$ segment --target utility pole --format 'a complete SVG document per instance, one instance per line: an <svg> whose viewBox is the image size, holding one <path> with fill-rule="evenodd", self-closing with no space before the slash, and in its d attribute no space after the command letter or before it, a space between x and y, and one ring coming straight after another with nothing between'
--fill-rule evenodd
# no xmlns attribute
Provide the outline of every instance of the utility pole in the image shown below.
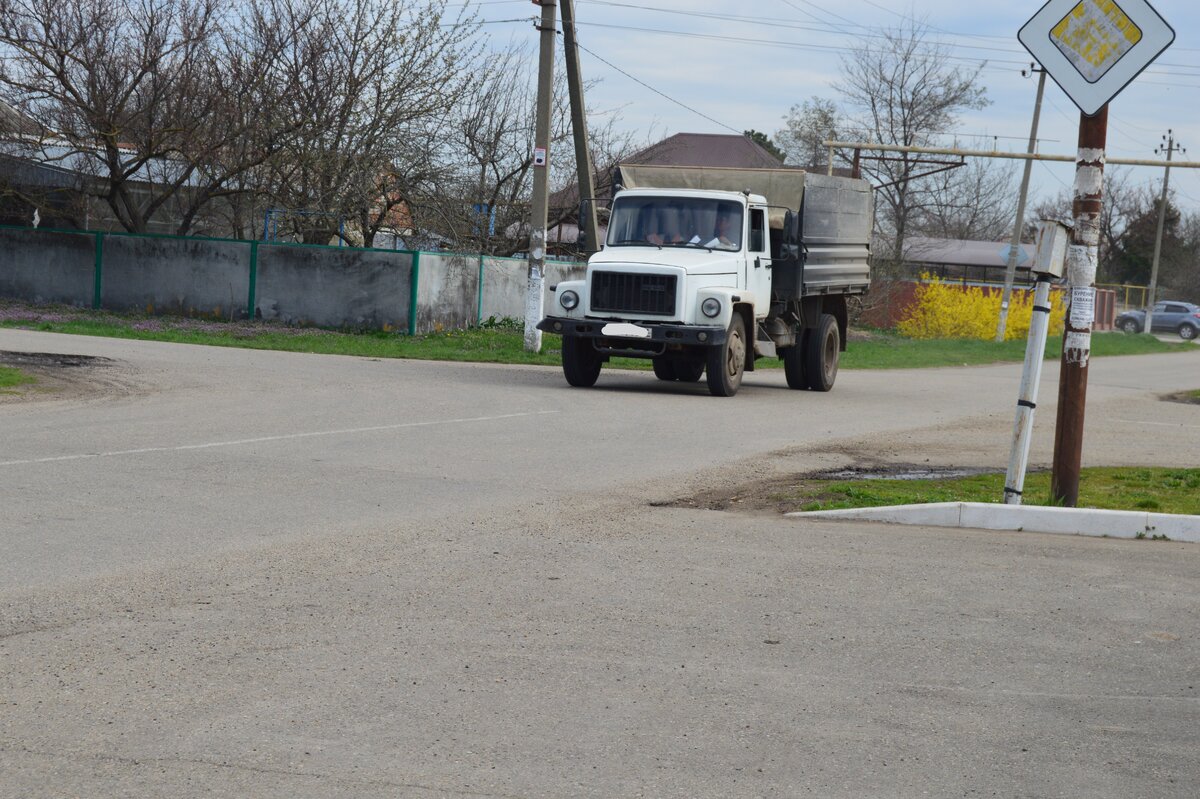
<svg viewBox="0 0 1200 799"><path fill-rule="evenodd" d="M579 63L579 54L576 40L574 0L564 0L562 10L565 58L577 168L577 182L581 204L580 209L579 230L584 236L588 254L598 251L598 226L595 205L590 201L595 195L594 175L588 140L582 78Z"/></svg>
<svg viewBox="0 0 1200 799"><path fill-rule="evenodd" d="M543 336L536 326L543 316L545 252L547 235L549 135L556 27L556 0L532 0L541 7L539 76L536 103L536 118L533 160L533 178L524 341L526 351L540 352Z"/></svg>
<svg viewBox="0 0 1200 799"><path fill-rule="evenodd" d="M1068 507L1077 507L1078 498L1092 324L1094 320L1095 286L1098 260L1108 109L1105 103L1092 117L1081 113L1073 204L1074 226L1067 254L1066 270L1070 292L1063 341L1051 484L1052 501Z"/></svg>
<svg viewBox="0 0 1200 799"><path fill-rule="evenodd" d="M1162 137L1166 143L1165 149L1161 145L1155 150L1156 154L1166 151L1166 163L1160 200L1160 205L1154 251L1153 252L1152 267L1143 332L1148 333L1152 331L1153 310L1156 300L1156 288L1168 195L1168 187L1172 155L1176 149L1182 152L1187 152L1182 146L1176 147L1173 137L1173 132L1169 128L1167 136Z"/></svg>
<svg viewBox="0 0 1200 799"><path fill-rule="evenodd" d="M1033 161L1026 160L1021 184L1014 228L1010 244L995 341L1002 342L1005 338L1008 313L1018 259L1019 248ZM1027 151L1031 155L1036 151L1038 126L1046 79L1046 71L1031 62L1029 73L1022 69L1021 74L1025 77L1035 72L1039 75L1036 99Z"/></svg>

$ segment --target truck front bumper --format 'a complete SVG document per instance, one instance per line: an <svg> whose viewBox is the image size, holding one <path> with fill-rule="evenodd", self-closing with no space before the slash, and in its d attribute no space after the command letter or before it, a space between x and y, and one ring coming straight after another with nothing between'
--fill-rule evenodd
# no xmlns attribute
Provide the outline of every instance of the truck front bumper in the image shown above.
<svg viewBox="0 0 1200 799"><path fill-rule="evenodd" d="M719 327L645 323L633 323L615 320L575 319L559 317L547 317L537 324L537 329L551 333L597 339L611 340L626 346L642 343L658 345L662 347L673 345L710 346L724 344L727 337L726 329ZM603 346L601 342L597 342L597 346Z"/></svg>

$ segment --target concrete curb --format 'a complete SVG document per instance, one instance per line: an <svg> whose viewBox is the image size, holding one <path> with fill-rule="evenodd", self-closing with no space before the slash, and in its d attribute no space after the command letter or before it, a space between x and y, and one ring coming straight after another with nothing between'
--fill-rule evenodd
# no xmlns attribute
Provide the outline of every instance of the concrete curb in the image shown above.
<svg viewBox="0 0 1200 799"><path fill-rule="evenodd" d="M962 502L881 507L788 513L792 517L872 521L910 525L1020 531L1122 538L1165 536L1174 541L1200 543L1200 516L1140 512Z"/></svg>

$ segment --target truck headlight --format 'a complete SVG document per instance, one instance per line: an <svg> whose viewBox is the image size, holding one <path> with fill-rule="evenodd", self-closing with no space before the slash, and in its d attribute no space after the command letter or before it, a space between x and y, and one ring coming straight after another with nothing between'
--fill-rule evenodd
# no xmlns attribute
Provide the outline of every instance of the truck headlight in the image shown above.
<svg viewBox="0 0 1200 799"><path fill-rule="evenodd" d="M569 311L575 309L579 304L579 297L577 293L570 290L562 292L559 296L559 302L562 307Z"/></svg>
<svg viewBox="0 0 1200 799"><path fill-rule="evenodd" d="M701 307L702 313L709 318L715 318L720 314L722 305L718 299L709 297L703 301Z"/></svg>

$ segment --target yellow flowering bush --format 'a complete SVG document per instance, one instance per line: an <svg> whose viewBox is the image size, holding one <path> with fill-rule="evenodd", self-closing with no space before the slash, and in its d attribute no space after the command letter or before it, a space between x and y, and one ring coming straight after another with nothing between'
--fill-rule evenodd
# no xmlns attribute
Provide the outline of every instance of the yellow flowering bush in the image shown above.
<svg viewBox="0 0 1200 799"><path fill-rule="evenodd" d="M989 340L994 338L1000 311L1001 293L998 289L987 293L982 287L966 287L946 283L934 275L922 274L922 283L916 291L914 300L897 326L897 331L902 335L916 339L976 339ZM1033 290L1013 288L1006 327L1006 340L1027 338L1032 313ZM1051 291L1050 335L1062 333L1065 309L1059 292Z"/></svg>

